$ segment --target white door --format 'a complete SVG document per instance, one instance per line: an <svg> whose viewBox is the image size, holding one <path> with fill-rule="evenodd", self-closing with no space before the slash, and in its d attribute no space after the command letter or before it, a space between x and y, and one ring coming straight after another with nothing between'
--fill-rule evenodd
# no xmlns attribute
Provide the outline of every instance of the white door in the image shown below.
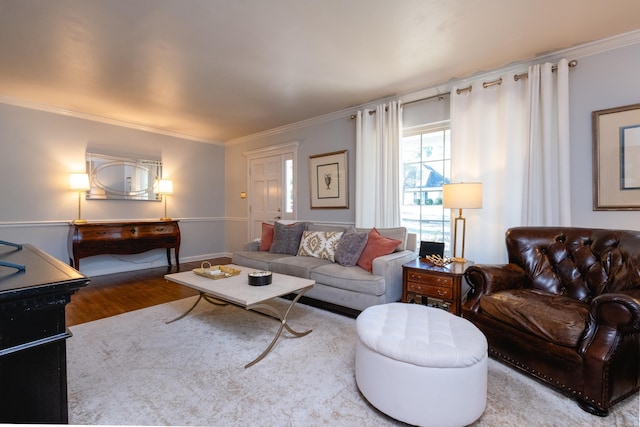
<svg viewBox="0 0 640 427"><path fill-rule="evenodd" d="M248 162L248 175L247 180L248 190L248 227L249 239L261 238L262 222L272 223L280 219L285 220L294 220L296 216L296 204L295 200L296 188L295 178L297 174L296 163L298 142L294 142L263 148L246 153Z"/></svg>
<svg viewBox="0 0 640 427"><path fill-rule="evenodd" d="M250 225L250 238L253 239L261 237L261 228L263 222L272 223L282 218L283 196L283 167L281 155L267 157L254 159L250 160L250 210L249 215Z"/></svg>

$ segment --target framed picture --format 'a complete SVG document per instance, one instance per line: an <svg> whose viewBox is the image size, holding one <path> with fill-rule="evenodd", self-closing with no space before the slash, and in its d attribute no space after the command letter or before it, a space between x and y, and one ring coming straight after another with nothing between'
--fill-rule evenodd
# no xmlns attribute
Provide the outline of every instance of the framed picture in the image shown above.
<svg viewBox="0 0 640 427"><path fill-rule="evenodd" d="M347 168L348 164L347 150L311 156L309 157L311 209L347 209L349 200L348 195L348 172Z"/></svg>
<svg viewBox="0 0 640 427"><path fill-rule="evenodd" d="M593 142L593 171L594 175L593 190L593 210L640 210L640 103L628 106L596 111L592 112Z"/></svg>

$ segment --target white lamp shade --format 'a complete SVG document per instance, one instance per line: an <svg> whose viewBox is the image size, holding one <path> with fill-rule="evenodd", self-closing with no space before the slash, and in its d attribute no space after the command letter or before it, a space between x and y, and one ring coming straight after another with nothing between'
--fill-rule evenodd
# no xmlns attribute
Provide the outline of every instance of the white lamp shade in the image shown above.
<svg viewBox="0 0 640 427"><path fill-rule="evenodd" d="M70 176L70 189L78 191L88 191L90 188L89 178L88 174L84 173L71 173Z"/></svg>
<svg viewBox="0 0 640 427"><path fill-rule="evenodd" d="M482 208L482 183L469 182L471 183L461 183L443 184L443 207L450 209L475 209Z"/></svg>
<svg viewBox="0 0 640 427"><path fill-rule="evenodd" d="M172 180L166 179L160 179L158 182L157 193L162 194L172 194L173 192L173 184Z"/></svg>

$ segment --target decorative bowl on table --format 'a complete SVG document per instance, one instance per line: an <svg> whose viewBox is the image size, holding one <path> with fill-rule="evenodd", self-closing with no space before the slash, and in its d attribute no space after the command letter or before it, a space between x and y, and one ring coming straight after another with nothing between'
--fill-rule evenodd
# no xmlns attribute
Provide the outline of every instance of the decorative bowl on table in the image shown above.
<svg viewBox="0 0 640 427"><path fill-rule="evenodd" d="M252 286L263 286L268 285L272 283L272 273L268 271L257 271L248 273L248 284Z"/></svg>

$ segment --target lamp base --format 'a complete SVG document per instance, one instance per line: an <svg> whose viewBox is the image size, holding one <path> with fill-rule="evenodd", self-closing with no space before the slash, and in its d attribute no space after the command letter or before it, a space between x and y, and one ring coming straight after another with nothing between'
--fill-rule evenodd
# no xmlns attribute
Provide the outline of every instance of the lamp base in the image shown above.
<svg viewBox="0 0 640 427"><path fill-rule="evenodd" d="M451 257L453 258L449 258L455 263L465 263L468 261L465 258L461 257Z"/></svg>
<svg viewBox="0 0 640 427"><path fill-rule="evenodd" d="M89 221L82 219L76 219L71 222L74 224L85 224Z"/></svg>
<svg viewBox="0 0 640 427"><path fill-rule="evenodd" d="M168 217L167 217L163 217L159 219L162 221L170 221L173 219Z"/></svg>

